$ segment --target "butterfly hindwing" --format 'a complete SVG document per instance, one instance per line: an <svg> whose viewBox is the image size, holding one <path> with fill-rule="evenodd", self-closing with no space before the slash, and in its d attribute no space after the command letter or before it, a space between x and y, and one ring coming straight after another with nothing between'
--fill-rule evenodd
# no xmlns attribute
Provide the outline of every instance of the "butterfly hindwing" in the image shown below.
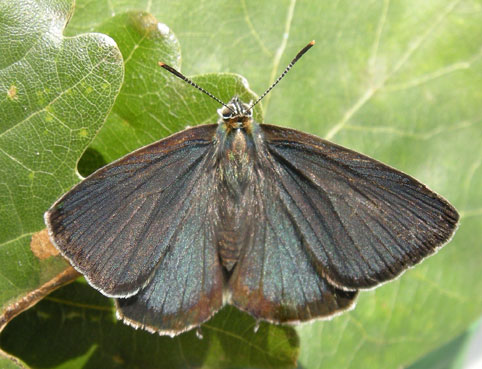
<svg viewBox="0 0 482 369"><path fill-rule="evenodd" d="M117 299L118 315L130 324L161 333L174 335L200 324L211 317L223 305L223 275L214 239L214 229L217 217L214 180L214 171L207 170L193 187L185 207L179 212L180 222L171 238L168 249L158 262L148 283L138 294L126 299Z"/></svg>
<svg viewBox="0 0 482 369"><path fill-rule="evenodd" d="M261 125L268 153L274 161L282 200L291 215L311 257L320 266L331 283L346 289L370 288L395 277L408 267L419 262L449 240L455 230L458 219L457 211L445 200L411 177L363 155L302 132L268 125Z"/></svg>
<svg viewBox="0 0 482 369"><path fill-rule="evenodd" d="M246 237L242 253L229 281L232 304L258 318L274 322L295 322L330 316L339 311L345 310L353 306L358 291L344 291L332 285L324 278L322 269L318 268L307 249L307 245L287 205L283 200L275 168L265 156L259 156L255 171L255 177L244 196L248 196L255 215L251 223L251 231Z"/></svg>
<svg viewBox="0 0 482 369"><path fill-rule="evenodd" d="M45 216L50 234L56 245L78 270L82 272L92 285L107 295L121 297L132 295L147 283L159 261L170 252L169 246L182 221L181 214L198 200L199 191L193 191L202 176L206 176L204 165L214 150L213 141L217 125L206 125L192 128L140 149L97 171L80 183L55 203Z"/></svg>

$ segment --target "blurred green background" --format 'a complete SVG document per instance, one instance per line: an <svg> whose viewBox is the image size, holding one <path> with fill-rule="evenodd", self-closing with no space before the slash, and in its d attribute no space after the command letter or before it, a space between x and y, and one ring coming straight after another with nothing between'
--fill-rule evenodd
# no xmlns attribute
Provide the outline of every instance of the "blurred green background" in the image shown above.
<svg viewBox="0 0 482 369"><path fill-rule="evenodd" d="M157 68L159 59L177 68L226 102L236 93L247 99L264 91L302 47L314 38L316 45L263 102L255 115L257 120L310 132L371 156L412 175L452 202L461 213L461 225L452 242L424 263L408 271L402 277L375 290L361 293L356 309L333 320L286 327L263 324L255 334L256 321L234 309L226 308L203 326L203 341L190 332L173 339L136 331L116 321L112 303L80 280L55 292L10 322L0 334L0 367L73 368L195 367L214 368L401 368L460 368L476 321L481 315L482 144L482 1L284 1L123 1L7 0L0 3L0 279L1 324L8 313L67 267L60 257L41 259L31 252L31 238L44 228L42 214L59 196L92 170L134 149L192 125L216 122L217 103Z"/></svg>

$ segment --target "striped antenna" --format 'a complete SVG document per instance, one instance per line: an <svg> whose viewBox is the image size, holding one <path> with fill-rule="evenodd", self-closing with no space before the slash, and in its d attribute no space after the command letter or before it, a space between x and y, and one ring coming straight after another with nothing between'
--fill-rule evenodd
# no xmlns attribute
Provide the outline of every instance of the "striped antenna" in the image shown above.
<svg viewBox="0 0 482 369"><path fill-rule="evenodd" d="M170 66L162 62L159 62L158 65L176 76L189 84L193 86L210 97L230 110L234 113L235 113L233 109L228 106L222 101L195 83L178 71Z"/></svg>
<svg viewBox="0 0 482 369"><path fill-rule="evenodd" d="M311 41L299 52L273 84L245 111L247 112L249 111L267 95L281 80L288 72L299 59L315 44L315 41ZM189 84L193 86L230 110L235 114L235 111L218 98L213 95L195 83L178 71L163 62L159 62L158 65L176 76Z"/></svg>
<svg viewBox="0 0 482 369"><path fill-rule="evenodd" d="M283 72L273 84L246 110L248 111L250 110L269 93L280 81L288 72L299 59L315 44L315 41L313 40L304 47L295 57L286 68Z"/></svg>

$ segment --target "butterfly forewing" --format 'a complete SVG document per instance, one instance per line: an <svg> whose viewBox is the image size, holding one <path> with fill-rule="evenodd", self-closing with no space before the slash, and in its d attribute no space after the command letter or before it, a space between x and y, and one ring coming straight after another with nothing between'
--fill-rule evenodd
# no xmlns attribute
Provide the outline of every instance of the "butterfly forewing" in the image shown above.
<svg viewBox="0 0 482 369"><path fill-rule="evenodd" d="M204 164L212 156L213 138L217 125L207 125L190 129L143 148L95 172L56 202L46 214L46 222L52 239L60 250L78 270L82 272L93 286L110 296L128 296L134 294L148 282L156 266L170 251L170 244L182 219L179 214L199 200L193 196L200 193L192 191L201 176L206 176Z"/></svg>
<svg viewBox="0 0 482 369"><path fill-rule="evenodd" d="M370 158L321 139L298 131L267 125L261 125L268 153L273 158L281 200L289 213L311 257L318 265L332 284L347 289L370 288L395 277L408 267L416 264L450 239L456 227L458 215L455 209L445 200L411 177Z"/></svg>

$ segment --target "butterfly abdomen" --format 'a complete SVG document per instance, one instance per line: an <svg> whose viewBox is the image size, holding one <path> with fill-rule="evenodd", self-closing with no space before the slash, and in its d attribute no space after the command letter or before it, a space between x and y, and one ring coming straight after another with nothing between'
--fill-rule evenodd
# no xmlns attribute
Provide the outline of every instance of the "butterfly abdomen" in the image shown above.
<svg viewBox="0 0 482 369"><path fill-rule="evenodd" d="M225 230L220 233L220 238L218 242L218 250L221 262L223 266L228 272L231 271L234 266L237 262L239 258L240 252L242 247L241 240L236 232L232 230Z"/></svg>
<svg viewBox="0 0 482 369"><path fill-rule="evenodd" d="M238 261L243 248L246 242L246 235L250 233L251 219L246 215L249 208L246 203L246 192L252 187L254 168L254 146L251 134L242 129L228 131L219 150L218 176L221 180L218 185L217 196L221 200L218 206L219 220L216 233L218 252L221 263L229 273Z"/></svg>
<svg viewBox="0 0 482 369"><path fill-rule="evenodd" d="M219 220L216 231L216 243L221 263L226 270L230 272L239 260L241 254L250 230L252 217L247 217L247 208L243 198L238 198L234 196L227 196L218 209Z"/></svg>

